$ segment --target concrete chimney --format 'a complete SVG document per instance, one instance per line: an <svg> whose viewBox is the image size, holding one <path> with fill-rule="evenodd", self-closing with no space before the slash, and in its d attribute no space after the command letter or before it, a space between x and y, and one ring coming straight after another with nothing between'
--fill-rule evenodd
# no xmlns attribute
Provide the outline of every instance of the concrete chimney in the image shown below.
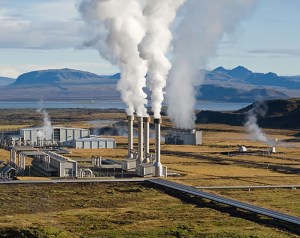
<svg viewBox="0 0 300 238"><path fill-rule="evenodd" d="M148 163L151 162L147 160L147 159L149 152L149 129L150 117L144 117L143 121L144 123L144 163Z"/></svg>
<svg viewBox="0 0 300 238"><path fill-rule="evenodd" d="M155 169L155 176L160 177L161 177L163 173L162 169L162 165L160 159L160 152L161 154L160 147L160 129L161 119L154 119L155 129L155 161L154 165Z"/></svg>
<svg viewBox="0 0 300 238"><path fill-rule="evenodd" d="M132 158L133 142L133 123L134 117L133 115L131 116L127 116L128 124L128 158Z"/></svg>
<svg viewBox="0 0 300 238"><path fill-rule="evenodd" d="M144 139L143 138L143 117L138 117L138 155L137 164L141 164L143 161L143 157L144 153L143 148Z"/></svg>

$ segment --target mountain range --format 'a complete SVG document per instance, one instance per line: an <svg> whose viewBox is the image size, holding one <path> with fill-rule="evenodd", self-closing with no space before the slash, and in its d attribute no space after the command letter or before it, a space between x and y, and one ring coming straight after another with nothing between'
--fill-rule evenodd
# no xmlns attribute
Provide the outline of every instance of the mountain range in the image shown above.
<svg viewBox="0 0 300 238"><path fill-rule="evenodd" d="M295 89L300 90L300 76L279 76L276 74L271 72L267 73L255 73L242 66L239 66L231 70L228 70L222 67L217 68L212 71L206 71L206 80L211 80L229 83L231 84L234 83L234 84L239 83L260 86L276 86L291 89Z"/></svg>
<svg viewBox="0 0 300 238"><path fill-rule="evenodd" d="M120 94L116 89L116 85L120 77L119 73L111 75L99 75L88 72L71 69L48 69L50 70L33 71L20 75L16 80L0 77L0 100L18 100L22 99L31 100L40 100L41 98L49 100L58 99L103 99L107 100L112 99L120 99ZM283 99L300 96L300 76L279 76L274 73L255 73L242 66L239 66L230 70L219 67L211 71L200 70L199 74L205 75L204 83L197 91L197 100L204 100L227 101L236 102L252 102L259 98L265 100L277 98ZM146 89L148 97L151 93Z"/></svg>

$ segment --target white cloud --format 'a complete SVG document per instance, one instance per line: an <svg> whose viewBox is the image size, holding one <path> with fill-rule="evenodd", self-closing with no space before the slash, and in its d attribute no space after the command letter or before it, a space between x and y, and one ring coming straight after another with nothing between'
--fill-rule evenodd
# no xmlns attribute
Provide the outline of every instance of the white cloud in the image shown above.
<svg viewBox="0 0 300 238"><path fill-rule="evenodd" d="M55 19L57 21L63 21L76 18L79 16L76 5L79 0L30 0L0 0L0 13L3 12L11 16L28 19L47 20L51 21Z"/></svg>
<svg viewBox="0 0 300 238"><path fill-rule="evenodd" d="M254 50L248 52L257 56L272 57L300 57L300 49L258 49Z"/></svg>
<svg viewBox="0 0 300 238"><path fill-rule="evenodd" d="M70 47L74 48L81 44L83 40L80 36L80 27L81 25L76 22L30 22L13 20L6 20L5 23L1 22L0 27L1 36L0 41L0 48L18 48L45 49L66 48Z"/></svg>
<svg viewBox="0 0 300 238"><path fill-rule="evenodd" d="M23 5L23 9L19 9L16 3L15 4L5 5L0 11L0 32L1 36L0 41L0 48L23 48L40 49L70 48L78 47L85 40L81 33L82 22L78 18L78 14L75 0L63 0L34 2L29 0L27 5ZM16 0L12 0L13 3Z"/></svg>
<svg viewBox="0 0 300 238"><path fill-rule="evenodd" d="M76 5L77 1L75 0L60 0L52 1L54 0L50 1L45 1L37 2L31 7L27 11L30 15L35 17L37 19L42 19L46 21L62 21L73 20L79 17L79 16Z"/></svg>

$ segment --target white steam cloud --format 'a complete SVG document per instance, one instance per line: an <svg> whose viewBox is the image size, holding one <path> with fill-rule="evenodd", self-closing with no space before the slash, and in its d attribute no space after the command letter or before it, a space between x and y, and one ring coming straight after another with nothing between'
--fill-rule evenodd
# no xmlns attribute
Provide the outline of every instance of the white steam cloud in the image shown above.
<svg viewBox="0 0 300 238"><path fill-rule="evenodd" d="M251 139L254 140L263 142L268 143L270 141L262 130L258 125L258 117L263 117L266 115L267 109L266 105L260 102L258 102L253 105L253 106L247 113L246 117L247 121L245 124L246 131L251 135Z"/></svg>
<svg viewBox="0 0 300 238"><path fill-rule="evenodd" d="M186 129L193 128L195 119L194 109L196 101L196 88L200 86L203 81L203 76L199 75L199 69L205 68L208 58L214 54L217 42L227 33L233 32L240 21L246 18L249 14L254 5L255 0L219 0L215 1L209 0L188 0L185 5L184 13L182 20L178 26L178 36L174 41L173 62L173 66L167 81L167 92L168 114L177 127Z"/></svg>
<svg viewBox="0 0 300 238"><path fill-rule="evenodd" d="M266 114L268 109L267 105L264 102L258 101L253 106L246 114L246 123L244 124L246 131L250 134L251 138L250 137L251 140L263 142L273 147L275 146L279 146L289 148L289 147L293 148L298 147L297 145L288 143L283 141L279 141L277 138L273 139L267 136L259 126L258 123L258 119L261 118L265 117Z"/></svg>
<svg viewBox="0 0 300 238"><path fill-rule="evenodd" d="M164 89L166 86L166 80L168 73L171 68L171 64L167 57L168 52L172 38L172 33L170 30L170 24L174 21L178 8L187 0L146 0L144 9L143 10L143 15L145 16L147 29L146 34L139 46L140 55L143 59L147 60L148 66L147 78L149 87L152 92L151 99L151 106L155 118L161 118L160 114L163 100L164 100Z"/></svg>
<svg viewBox="0 0 300 238"><path fill-rule="evenodd" d="M43 140L51 140L52 138L52 133L53 127L52 127L50 118L48 113L45 109L39 108L41 109L37 109L37 112L43 115L43 129L39 131L38 132L37 134L40 139Z"/></svg>
<svg viewBox="0 0 300 238"><path fill-rule="evenodd" d="M79 9L82 16L89 28L93 39L85 44L89 46L95 47L105 59L109 60L113 64L119 66L121 73L121 78L116 88L121 92L121 97L127 106L127 114L132 115L135 111L138 116L143 116L148 115L145 106L147 103L147 96L143 90L146 85L146 81L145 77L147 70L146 62L139 57L138 46L145 34L145 24L140 3L138 0L85 0L80 3Z"/></svg>

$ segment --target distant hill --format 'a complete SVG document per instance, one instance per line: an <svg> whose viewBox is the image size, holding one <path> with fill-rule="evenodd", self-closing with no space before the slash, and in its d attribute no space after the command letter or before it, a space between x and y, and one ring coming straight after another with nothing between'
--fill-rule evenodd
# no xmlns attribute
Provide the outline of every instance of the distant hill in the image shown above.
<svg viewBox="0 0 300 238"><path fill-rule="evenodd" d="M263 118L259 118L258 123L261 127L275 128L279 128L300 129L300 98L295 99L281 100L269 100L264 102L264 106L267 109L266 114ZM248 111L255 107L255 102L249 106L240 110L232 112L225 112L203 111L197 113L197 123L215 123L232 125L237 126L242 126L246 121L246 116Z"/></svg>
<svg viewBox="0 0 300 238"><path fill-rule="evenodd" d="M86 84L84 85L91 84L115 84L117 81L117 79L111 77L110 75L106 76L100 76L89 72L76 70L72 69L54 69L50 70L35 71L23 74L18 77L12 86L25 86L32 85L30 86L41 85L46 85L50 86L57 85L64 85L69 84L73 85L80 84Z"/></svg>
<svg viewBox="0 0 300 238"><path fill-rule="evenodd" d="M15 80L16 79L5 77L0 77L0 86L6 86L13 83Z"/></svg>
<svg viewBox="0 0 300 238"><path fill-rule="evenodd" d="M64 69L53 69L29 72L21 75L15 80L6 80L2 85L0 77L0 100L8 100L21 99L34 100L42 98L50 100L53 99L91 99L119 99L120 94L116 89L116 85L121 76L120 73L109 75L99 75L89 72L66 68ZM220 67L210 71L201 70L205 75L205 80L203 84L197 91L197 100L208 100L238 102L253 102L259 98L266 100L273 99L285 99L295 97L300 97L300 76L289 77L279 76L273 73L255 73L241 66L235 68L230 70ZM150 90L145 87L145 91L150 98Z"/></svg>

